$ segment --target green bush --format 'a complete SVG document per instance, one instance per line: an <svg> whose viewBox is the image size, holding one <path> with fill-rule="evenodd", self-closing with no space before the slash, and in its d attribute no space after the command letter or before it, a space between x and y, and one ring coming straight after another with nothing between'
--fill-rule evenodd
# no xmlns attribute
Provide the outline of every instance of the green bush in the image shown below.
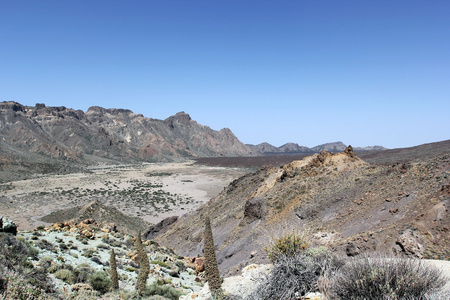
<svg viewBox="0 0 450 300"><path fill-rule="evenodd" d="M364 257L362 258L354 258L350 260L341 268L335 273L328 272L322 282L321 287L322 292L329 298L334 299L365 299L369 300L382 299L435 299L434 295L441 293L444 286L448 280L440 270L419 260L415 259L384 257Z"/></svg>
<svg viewBox="0 0 450 300"><path fill-rule="evenodd" d="M103 271L96 271L90 278L90 283L94 290L101 292L99 293L104 293L108 291L111 281L107 273Z"/></svg>
<svg viewBox="0 0 450 300"><path fill-rule="evenodd" d="M162 267L167 268L169 267L168 264L162 261L158 260L154 260L150 261L150 264L156 264Z"/></svg>
<svg viewBox="0 0 450 300"><path fill-rule="evenodd" d="M142 295L145 297L157 295L159 295L169 299L176 300L183 294L182 292L176 289L170 285L159 285L155 283L155 284L150 285L145 288Z"/></svg>
<svg viewBox="0 0 450 300"><path fill-rule="evenodd" d="M62 280L66 283L68 284L72 284L74 280L73 272L67 269L61 269L57 271L54 274L55 277Z"/></svg>
<svg viewBox="0 0 450 300"><path fill-rule="evenodd" d="M279 256L282 255L293 256L305 250L309 247L309 242L304 234L299 234L292 230L292 231L284 234L280 237L273 240L269 245L264 248L268 254L269 259L273 262L277 261Z"/></svg>
<svg viewBox="0 0 450 300"><path fill-rule="evenodd" d="M86 263L84 263L77 265L77 267L73 269L74 278L74 283L86 283L89 279L94 270L92 269L90 265Z"/></svg>

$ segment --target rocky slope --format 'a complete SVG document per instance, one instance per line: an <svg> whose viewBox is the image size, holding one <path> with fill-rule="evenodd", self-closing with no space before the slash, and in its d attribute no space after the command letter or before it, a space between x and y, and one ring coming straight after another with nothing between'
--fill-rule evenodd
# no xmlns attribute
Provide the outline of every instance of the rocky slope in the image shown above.
<svg viewBox="0 0 450 300"><path fill-rule="evenodd" d="M272 238L278 236L285 230L309 231L313 244L328 246L338 252L353 255L370 251L385 251L402 255L439 259L450 259L449 233L450 221L447 210L450 203L450 154L448 150L439 156L408 163L396 163L388 165L372 165L356 157L352 151L334 154L325 151L280 167L266 167L235 180L220 194L198 210L180 218L155 240L185 255L194 256L202 252L202 216L209 216L218 253L219 266L222 272L234 273L247 263L266 261L266 255L263 249Z"/></svg>
<svg viewBox="0 0 450 300"><path fill-rule="evenodd" d="M84 162L108 160L129 162L134 161L150 161L173 160L185 157L210 156L239 156L255 154L249 147L241 143L228 128L217 131L213 130L192 120L188 114L181 112L164 120L152 119L125 109L107 109L95 106L90 108L85 112L64 107L47 107L43 104L38 104L34 107L21 105L15 102L1 102L0 107L0 138L2 142L0 150L3 160L16 156L37 155L69 161L80 161Z"/></svg>
<svg viewBox="0 0 450 300"><path fill-rule="evenodd" d="M117 230L115 224L100 222L90 219L86 219L79 222L56 223L46 227L41 227L31 231L19 232L17 238L31 244L39 252L31 261L35 269L49 276L58 296L64 299L128 299L133 295L139 270L139 261L133 235L129 235ZM150 262L150 274L146 284L172 290L180 295L201 290L204 283L203 276L204 264L202 259L177 256L172 250L159 246L156 242L146 241L142 244ZM110 276L110 261L111 249L115 252L116 262L119 281L120 295L116 292L103 295L95 290L95 286L90 278L95 272L106 272ZM165 298L154 298L144 297L148 299L167 299Z"/></svg>

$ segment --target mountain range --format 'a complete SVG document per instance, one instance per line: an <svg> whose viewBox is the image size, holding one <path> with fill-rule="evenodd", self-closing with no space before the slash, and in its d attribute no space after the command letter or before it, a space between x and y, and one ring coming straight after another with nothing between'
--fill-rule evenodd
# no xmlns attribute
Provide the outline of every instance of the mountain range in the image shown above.
<svg viewBox="0 0 450 300"><path fill-rule="evenodd" d="M334 142L322 144L311 148L305 146L301 146L296 143L287 143L279 147L274 146L266 142L257 145L253 145L247 144L250 148L259 153L268 155L273 154L288 154L311 153L318 153L324 150L331 152L341 152L345 150L347 146L343 142L339 141L338 142ZM368 151L387 150L387 148L380 146L368 146L366 147L353 147L354 151Z"/></svg>
<svg viewBox="0 0 450 300"><path fill-rule="evenodd" d="M267 143L256 145L245 145L227 128L216 131L191 119L190 115L184 112L180 112L163 120L149 118L126 109L108 109L96 106L91 107L85 112L64 107L47 107L44 103L33 106L25 106L17 102L5 101L0 104L0 137L2 141L0 153L8 157L27 154L36 154L52 158L73 161L87 162L109 160L125 162L146 161L172 161L183 158L210 157L257 156L261 154L300 153L312 153L324 150L338 152L343 151L347 146L341 142L329 143L310 148L293 143L288 143L278 148ZM386 149L380 146L362 148L355 147L355 151Z"/></svg>
<svg viewBox="0 0 450 300"><path fill-rule="evenodd" d="M141 161L171 161L186 157L235 156L247 156L258 155L249 146L242 144L228 128L217 131L193 121L187 113L180 112L163 120L148 118L125 109L107 109L96 106L91 107L85 112L64 107L48 107L43 104L36 104L36 106L25 106L15 102L1 102L0 107L0 138L2 142L0 151L18 155L24 152L41 154L53 158L84 162L110 160L126 162Z"/></svg>

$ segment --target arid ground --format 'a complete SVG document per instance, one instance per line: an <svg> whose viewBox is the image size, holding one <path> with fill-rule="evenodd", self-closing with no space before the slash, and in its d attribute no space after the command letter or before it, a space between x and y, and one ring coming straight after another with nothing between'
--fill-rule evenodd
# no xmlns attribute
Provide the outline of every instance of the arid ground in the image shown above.
<svg viewBox="0 0 450 300"><path fill-rule="evenodd" d="M2 185L0 189L0 214L12 220L19 226L19 230L28 230L40 225L47 225L40 218L56 211L86 204L94 200L109 205L130 216L139 217L150 223L155 223L166 217L176 215L180 216L195 209L223 190L230 182L246 173L248 169L238 168L210 167L198 165L194 165L192 161L181 163L165 163L113 166L101 166L91 167L88 172L63 175L48 175L26 180L14 181Z"/></svg>

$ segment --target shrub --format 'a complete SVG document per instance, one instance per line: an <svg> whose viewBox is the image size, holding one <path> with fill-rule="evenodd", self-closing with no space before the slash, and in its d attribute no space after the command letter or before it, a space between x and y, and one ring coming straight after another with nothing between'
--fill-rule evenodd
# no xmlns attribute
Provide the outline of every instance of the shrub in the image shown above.
<svg viewBox="0 0 450 300"><path fill-rule="evenodd" d="M335 270L343 265L343 261L327 251L312 251L311 253L279 254L277 259L269 276L261 282L257 289L249 296L249 300L289 299L296 299L310 292L318 291L317 280L328 270Z"/></svg>
<svg viewBox="0 0 450 300"><path fill-rule="evenodd" d="M168 264L162 261L158 260L154 260L150 261L150 264L156 264L162 267L167 268L169 267Z"/></svg>
<svg viewBox="0 0 450 300"><path fill-rule="evenodd" d="M80 255L84 256L88 258L91 258L93 255L97 253L98 252L94 249L89 249L85 250L83 254Z"/></svg>
<svg viewBox="0 0 450 300"><path fill-rule="evenodd" d="M94 271L89 264L85 263L81 263L83 264L79 264L73 271L74 279L74 283L86 283L89 279L90 276L93 272Z"/></svg>
<svg viewBox="0 0 450 300"><path fill-rule="evenodd" d="M61 269L57 271L54 274L55 277L62 280L66 283L68 284L72 284L74 279L73 272L67 269Z"/></svg>
<svg viewBox="0 0 450 300"><path fill-rule="evenodd" d="M44 239L40 239L35 242L36 247L38 247L38 248L51 251L55 249L55 246L51 243Z"/></svg>
<svg viewBox="0 0 450 300"><path fill-rule="evenodd" d="M441 271L430 265L425 265L422 261L414 259L383 257L364 257L362 258L354 258L350 260L339 270L334 274L327 272L327 284L321 284L321 289L324 294L333 299L413 299L433 299L429 296L440 292L448 280L443 275Z"/></svg>
<svg viewBox="0 0 450 300"><path fill-rule="evenodd" d="M26 242L18 239L12 235L3 233L0 233L0 254L7 259L13 264L17 264L21 265L25 263L28 259L28 257L36 258L38 253L37 249L34 248Z"/></svg>
<svg viewBox="0 0 450 300"><path fill-rule="evenodd" d="M98 291L101 293L106 293L110 285L111 281L106 272L102 271L97 271L92 275L90 279L90 283L94 290Z"/></svg>
<svg viewBox="0 0 450 300"><path fill-rule="evenodd" d="M108 249L111 247L108 245L103 243L99 243L101 244L98 244L97 248L102 249Z"/></svg>
<svg viewBox="0 0 450 300"><path fill-rule="evenodd" d="M176 300L183 294L182 292L169 285L159 285L155 283L146 287L142 295L146 297L150 296L159 295L169 299Z"/></svg>
<svg viewBox="0 0 450 300"><path fill-rule="evenodd" d="M11 275L7 275L6 278L7 282L5 287L5 291L2 296L2 299L16 299L25 300L32 299L30 300L44 299L48 299L45 294L44 290L30 284L22 275L16 274Z"/></svg>
<svg viewBox="0 0 450 300"><path fill-rule="evenodd" d="M309 243L306 234L298 234L293 230L290 232L284 233L280 238L276 238L265 247L265 249L268 254L269 259L273 262L277 262L279 255L286 256L295 256L296 254L305 250L309 247Z"/></svg>

